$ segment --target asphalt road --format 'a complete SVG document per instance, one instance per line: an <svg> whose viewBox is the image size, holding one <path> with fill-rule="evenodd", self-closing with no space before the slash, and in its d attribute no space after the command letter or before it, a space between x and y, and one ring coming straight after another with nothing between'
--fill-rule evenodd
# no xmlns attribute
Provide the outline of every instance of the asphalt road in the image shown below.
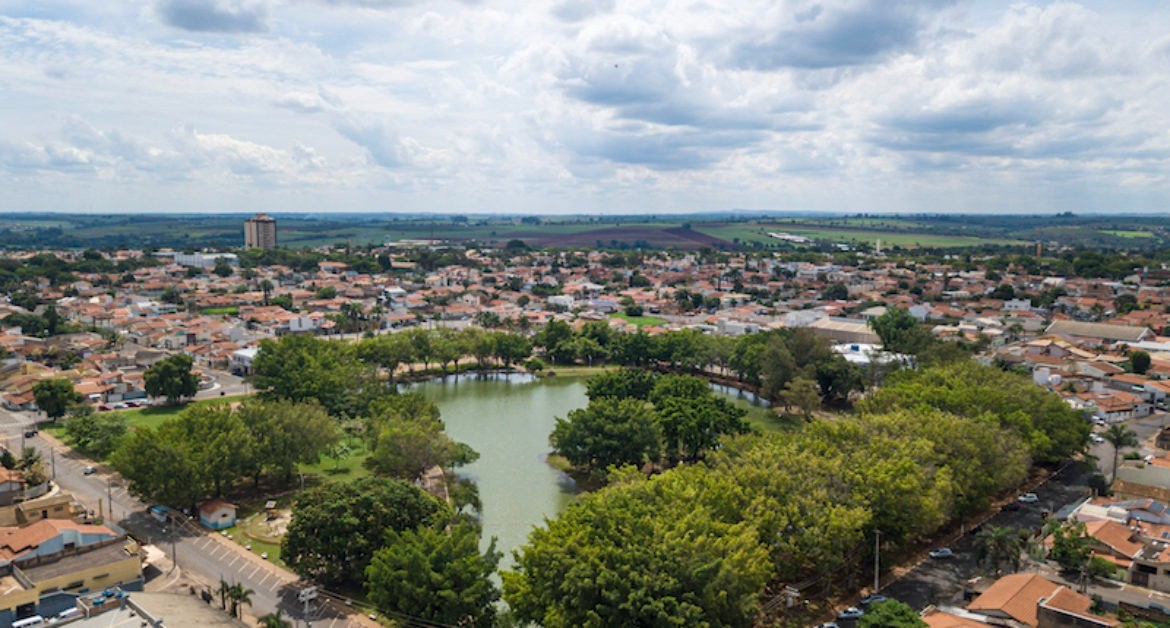
<svg viewBox="0 0 1170 628"><path fill-rule="evenodd" d="M177 563L185 572L214 587L221 578L231 583L240 583L255 591L249 613L259 616L281 609L288 617L304 621L304 607L295 598L303 583L298 584L294 575L230 545L194 527L177 530L175 525L162 525L146 514L146 506L120 485L115 475L99 464L97 473L85 475L84 468L94 463L71 451L55 448L43 437L22 438L23 430L34 421L30 413L15 413L0 409L0 434L15 453L22 445L36 448L43 456L57 485L73 494L92 512L109 514L112 503L113 515L110 520L145 542L155 545L177 559ZM350 623L344 616L328 607L312 607L309 616L315 626L345 626Z"/></svg>

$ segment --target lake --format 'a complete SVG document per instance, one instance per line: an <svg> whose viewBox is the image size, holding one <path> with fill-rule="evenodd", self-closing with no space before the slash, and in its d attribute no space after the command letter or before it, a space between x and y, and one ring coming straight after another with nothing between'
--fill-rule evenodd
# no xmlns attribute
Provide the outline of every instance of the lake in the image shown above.
<svg viewBox="0 0 1170 628"><path fill-rule="evenodd" d="M554 518L573 498L578 491L569 475L552 468L544 461L550 450L548 439L558 417L565 417L568 411L587 406L585 379L537 379L525 374L457 375L411 385L408 389L418 391L438 405L448 434L454 439L468 444L481 455L476 462L458 470L461 476L469 477L477 483L483 508L484 546L493 535L498 539L497 547L506 555L501 566L512 565L511 551L525 543L532 527L541 523L545 517Z"/></svg>
<svg viewBox="0 0 1170 628"><path fill-rule="evenodd" d="M585 378L553 378L537 379L528 374L499 373L483 375L468 374L407 385L406 389L420 392L439 407L448 434L454 439L468 444L481 455L476 462L458 470L461 476L471 478L477 483L482 504L483 546L494 536L504 556L501 567L513 565L511 551L525 543L533 526L557 515L580 491L570 476L549 466L545 460L551 449L548 439L558 417L565 417L569 411L587 406ZM715 391L745 407L768 405L753 395L727 386L711 385Z"/></svg>

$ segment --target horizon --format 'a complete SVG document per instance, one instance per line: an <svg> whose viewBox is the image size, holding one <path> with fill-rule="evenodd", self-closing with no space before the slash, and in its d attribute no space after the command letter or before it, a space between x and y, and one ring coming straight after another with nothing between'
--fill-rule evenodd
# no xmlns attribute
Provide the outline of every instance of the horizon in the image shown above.
<svg viewBox="0 0 1170 628"><path fill-rule="evenodd" d="M130 3L0 0L0 82L5 89L0 150L3 213L148 214L269 214L688 215L735 211L813 215L1051 215L1160 215L1170 202L1170 139L1162 120L1170 102L1170 16L1156 0L1058 2L942 0L761 1L755 4L569 0L550 3L392 0L136 0Z"/></svg>

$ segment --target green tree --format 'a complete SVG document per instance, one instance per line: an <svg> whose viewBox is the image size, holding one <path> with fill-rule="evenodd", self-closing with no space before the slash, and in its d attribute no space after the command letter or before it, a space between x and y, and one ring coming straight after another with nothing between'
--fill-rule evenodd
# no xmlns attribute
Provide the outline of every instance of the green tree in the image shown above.
<svg viewBox="0 0 1170 628"><path fill-rule="evenodd" d="M1151 356L1147 351L1136 350L1130 352L1128 357L1132 371L1138 374L1145 374L1149 369L1151 365Z"/></svg>
<svg viewBox="0 0 1170 628"><path fill-rule="evenodd" d="M75 447L99 459L105 459L116 449L121 439L128 430L127 418L119 413L90 413L72 417L65 424L65 431Z"/></svg>
<svg viewBox="0 0 1170 628"><path fill-rule="evenodd" d="M1110 484L1111 486L1116 477L1119 460L1120 451L1122 448L1135 447L1139 444L1137 434L1123 424L1117 423L1113 423L1102 433L1101 437L1113 447L1113 464Z"/></svg>
<svg viewBox="0 0 1170 628"><path fill-rule="evenodd" d="M600 398L591 401L587 407L570 411L566 419L558 418L550 439L554 452L564 457L574 466L603 474L612 465L638 465L659 459L661 432L653 413L645 402L635 399Z"/></svg>
<svg viewBox="0 0 1170 628"><path fill-rule="evenodd" d="M517 619L551 628L670 625L751 626L758 608L758 598L771 572L767 553L751 523L745 522L741 490L726 477L713 474L701 466L681 467L649 480L638 479L641 474L622 472L608 488L580 497L555 519L532 531L527 544L516 553L516 570L503 573L504 597Z"/></svg>
<svg viewBox="0 0 1170 628"><path fill-rule="evenodd" d="M250 459L253 478L258 485L261 472L268 470L287 481L292 478L298 464L313 464L339 440L339 434L336 424L329 416L324 407L314 401L299 403L286 400L267 401L263 400L249 400L238 407L237 412L251 439L254 454Z"/></svg>
<svg viewBox="0 0 1170 628"><path fill-rule="evenodd" d="M69 380L64 378L56 378L39 381L33 386L34 398L38 408L45 412L48 417L54 421L65 415L70 405L81 402L84 397L75 391L73 383Z"/></svg>
<svg viewBox="0 0 1170 628"><path fill-rule="evenodd" d="M299 495L294 505L288 531L282 541L282 558L293 571L304 577L315 579L329 586L339 585L357 588L364 580L365 569L378 549L385 545L386 530L402 531L435 524L445 519L443 508L434 498L411 483L389 478L366 477L347 483L332 483L313 488Z"/></svg>
<svg viewBox="0 0 1170 628"><path fill-rule="evenodd" d="M377 436L370 454L365 463L370 470L376 473L413 481L419 478L428 470L436 466L446 469L467 464L479 457L470 447L452 440L443 430L443 424L439 421L413 420L387 421L375 428Z"/></svg>
<svg viewBox="0 0 1170 628"><path fill-rule="evenodd" d="M263 628L292 628L292 623L284 615L282 610L278 609L276 612L267 614L259 618L259 625Z"/></svg>
<svg viewBox="0 0 1170 628"><path fill-rule="evenodd" d="M599 373L589 378L586 384L586 393L590 400L594 400L606 398L616 399L629 398L646 400L657 383L659 376L652 371L640 369L619 369Z"/></svg>
<svg viewBox="0 0 1170 628"><path fill-rule="evenodd" d="M780 397L786 407L795 407L800 410L801 414L806 420L810 419L814 411L820 406L821 400L820 394L815 381L802 376L791 380L786 385Z"/></svg>
<svg viewBox="0 0 1170 628"><path fill-rule="evenodd" d="M915 610L905 603L891 599L871 604L856 624L860 628L914 628L921 627L925 628L927 624Z"/></svg>
<svg viewBox="0 0 1170 628"><path fill-rule="evenodd" d="M426 527L387 532L385 546L377 551L366 570L365 587L373 603L380 609L434 623L451 625L492 626L500 593L491 578L502 555L496 550L494 540L482 554L478 548L480 532L476 525L463 521L444 530Z"/></svg>
<svg viewBox="0 0 1170 628"><path fill-rule="evenodd" d="M830 301L847 300L849 296L848 287L842 283L834 283L825 289L821 298L824 300Z"/></svg>
<svg viewBox="0 0 1170 628"><path fill-rule="evenodd" d="M997 578L1001 573L1001 567L1006 561L1012 572L1018 571L1021 561L1021 554L1025 549L1027 541L1027 533L1019 529L1003 526L986 526L974 536L974 545L977 559L981 565L991 570Z"/></svg>
<svg viewBox="0 0 1170 628"><path fill-rule="evenodd" d="M213 272L218 276L223 278L230 277L234 272L231 266L227 264L222 262L218 262L214 267Z"/></svg>
<svg viewBox="0 0 1170 628"><path fill-rule="evenodd" d="M198 390L199 379L197 375L191 372L193 360L190 356L183 354L175 354L162 359L151 365L143 374L146 393L152 397L165 397L169 405L176 405L183 397L193 397Z"/></svg>
<svg viewBox="0 0 1170 628"><path fill-rule="evenodd" d="M230 601L230 614L234 617L238 618L241 614L242 606L251 605L252 597L255 592L253 589L248 588L241 584L237 583L229 587L228 598Z"/></svg>
<svg viewBox="0 0 1170 628"><path fill-rule="evenodd" d="M870 326L879 337L885 350L900 353L916 355L930 343L931 339L930 335L906 309L895 307L887 308L887 313L870 320Z"/></svg>
<svg viewBox="0 0 1170 628"><path fill-rule="evenodd" d="M386 382L380 381L373 367L358 360L354 345L297 334L283 337L279 341L264 340L254 361L251 381L263 398L299 401L316 400L335 416L359 416L365 413L368 404L381 397L393 394L393 390Z"/></svg>
<svg viewBox="0 0 1170 628"><path fill-rule="evenodd" d="M1084 523L1079 521L1062 525L1053 532L1053 543L1048 555L1048 558L1058 563L1062 569L1068 572L1078 572L1087 566L1092 555L1091 548L1091 541Z"/></svg>
<svg viewBox="0 0 1170 628"><path fill-rule="evenodd" d="M667 397L657 407L657 415L665 451L670 458L692 461L700 459L704 453L717 447L723 435L746 433L750 428L743 418L747 412L724 399L715 397L709 390L707 395L695 398L679 397Z"/></svg>

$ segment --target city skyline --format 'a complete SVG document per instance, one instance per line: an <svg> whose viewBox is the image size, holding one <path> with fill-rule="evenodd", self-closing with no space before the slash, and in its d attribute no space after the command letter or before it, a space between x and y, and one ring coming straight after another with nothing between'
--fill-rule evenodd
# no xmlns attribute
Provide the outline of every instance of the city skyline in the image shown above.
<svg viewBox="0 0 1170 628"><path fill-rule="evenodd" d="M6 124L0 135L1 212L264 212L623 213L666 214L732 210L857 212L1144 213L1164 211L1170 191L1165 171L1170 139L1160 119L1170 99L1170 18L1157 2L777 2L742 4L619 2L412 2L408 0L155 0L123 3L0 2L0 82L8 96L0 105Z"/></svg>

